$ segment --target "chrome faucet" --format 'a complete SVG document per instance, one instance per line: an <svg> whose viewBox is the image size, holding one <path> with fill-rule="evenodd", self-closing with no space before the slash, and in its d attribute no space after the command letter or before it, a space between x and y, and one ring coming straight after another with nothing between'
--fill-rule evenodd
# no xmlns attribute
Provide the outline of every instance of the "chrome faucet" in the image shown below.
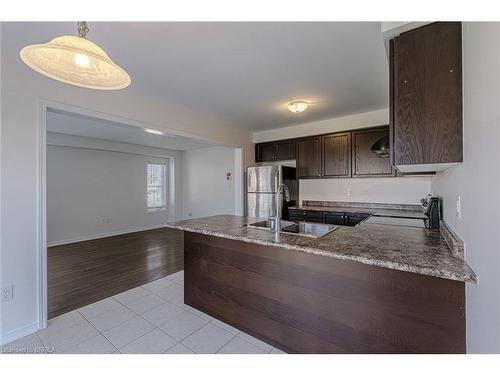
<svg viewBox="0 0 500 375"><path fill-rule="evenodd" d="M276 202L276 210L274 219L275 223L274 230L275 232L279 232L281 227L281 213L280 209L281 195L283 190L283 192L285 201L288 202L290 201L290 193L287 185L283 184L282 184L278 187L277 191Z"/></svg>

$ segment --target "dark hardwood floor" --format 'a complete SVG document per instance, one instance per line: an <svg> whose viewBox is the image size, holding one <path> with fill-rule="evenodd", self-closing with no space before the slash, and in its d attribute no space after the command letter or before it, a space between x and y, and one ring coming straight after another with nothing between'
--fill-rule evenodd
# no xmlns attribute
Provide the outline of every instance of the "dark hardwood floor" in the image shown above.
<svg viewBox="0 0 500 375"><path fill-rule="evenodd" d="M48 317L51 318L116 294L177 272L184 268L183 232L171 229L162 228L63 245L48 248Z"/></svg>

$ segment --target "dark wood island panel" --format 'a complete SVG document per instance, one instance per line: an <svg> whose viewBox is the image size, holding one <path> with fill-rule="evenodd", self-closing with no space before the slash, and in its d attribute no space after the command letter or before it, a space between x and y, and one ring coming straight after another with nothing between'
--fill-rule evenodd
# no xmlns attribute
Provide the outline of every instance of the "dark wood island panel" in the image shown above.
<svg viewBox="0 0 500 375"><path fill-rule="evenodd" d="M290 250L193 233L185 232L185 303L211 315L290 353L465 353L465 287L463 282L390 269Z"/></svg>

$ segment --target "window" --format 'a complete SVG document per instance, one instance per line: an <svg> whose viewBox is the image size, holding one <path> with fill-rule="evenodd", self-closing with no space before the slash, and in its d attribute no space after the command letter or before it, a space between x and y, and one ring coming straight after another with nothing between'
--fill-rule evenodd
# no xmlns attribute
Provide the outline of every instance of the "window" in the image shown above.
<svg viewBox="0 0 500 375"><path fill-rule="evenodd" d="M166 209L166 164L147 163L146 182L146 189L147 211L156 211Z"/></svg>

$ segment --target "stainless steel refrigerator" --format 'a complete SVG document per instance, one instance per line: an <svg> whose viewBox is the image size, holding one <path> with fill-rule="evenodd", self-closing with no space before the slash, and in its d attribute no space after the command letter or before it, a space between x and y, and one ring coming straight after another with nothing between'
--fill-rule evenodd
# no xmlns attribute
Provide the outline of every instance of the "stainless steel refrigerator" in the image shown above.
<svg viewBox="0 0 500 375"><path fill-rule="evenodd" d="M263 218L267 218L275 215L277 195L278 188L282 183L288 186L290 193L290 202L285 202L281 194L279 202L282 214L282 218L288 219L288 207L295 205L298 199L299 187L295 169L296 168L278 165L248 167L246 179L247 181L247 216Z"/></svg>

